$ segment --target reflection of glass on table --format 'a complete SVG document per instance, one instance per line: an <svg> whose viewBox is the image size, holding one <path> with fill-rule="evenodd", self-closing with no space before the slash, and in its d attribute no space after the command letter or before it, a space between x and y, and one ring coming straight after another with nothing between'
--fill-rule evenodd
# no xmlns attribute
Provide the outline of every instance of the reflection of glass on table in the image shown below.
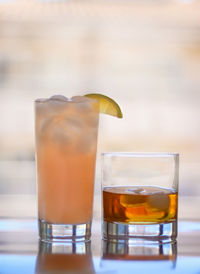
<svg viewBox="0 0 200 274"><path fill-rule="evenodd" d="M114 241L130 241L144 244L152 241L167 242L175 240L177 236L177 218L178 196L178 154L152 153L154 154L140 153L103 153L102 189L103 193L103 238Z"/></svg>
<svg viewBox="0 0 200 274"><path fill-rule="evenodd" d="M47 273L45 274L56 273L81 273L95 273L92 258L91 247L90 243L85 243L83 242L67 244L59 243L48 243L40 241L39 246L39 251L37 257L36 264L35 273L40 274Z"/></svg>
<svg viewBox="0 0 200 274"><path fill-rule="evenodd" d="M102 251L101 268L106 271L110 269L114 270L115 268L120 273L132 273L133 269L136 274L138 269L142 273L151 273L151 270L156 270L162 273L162 269L168 270L176 268L177 250L177 246L176 242L170 243L161 244L139 245L132 245L125 243L115 242L103 241L102 247ZM158 272L152 272L155 273L160 273Z"/></svg>
<svg viewBox="0 0 200 274"><path fill-rule="evenodd" d="M106 259L112 259L133 260L166 260L175 261L177 256L177 244L176 242L172 243L158 244L146 245L130 245L126 243L103 241L103 258Z"/></svg>

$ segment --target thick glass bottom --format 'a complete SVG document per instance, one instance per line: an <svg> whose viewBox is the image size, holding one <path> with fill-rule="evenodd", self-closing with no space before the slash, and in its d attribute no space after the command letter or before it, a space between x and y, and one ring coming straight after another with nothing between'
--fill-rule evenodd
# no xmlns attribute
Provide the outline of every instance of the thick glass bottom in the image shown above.
<svg viewBox="0 0 200 274"><path fill-rule="evenodd" d="M39 235L42 241L46 241L67 242L79 242L83 241L85 242L90 241L91 235L91 222L83 224L53 224L39 219Z"/></svg>
<svg viewBox="0 0 200 274"><path fill-rule="evenodd" d="M114 242L123 242L139 244L145 245L144 244L160 243L160 244L164 243L168 243L176 240L177 234L177 223L176 221L168 223L150 224L128 224L116 223L118 222L111 223L104 221L103 224L103 239Z"/></svg>

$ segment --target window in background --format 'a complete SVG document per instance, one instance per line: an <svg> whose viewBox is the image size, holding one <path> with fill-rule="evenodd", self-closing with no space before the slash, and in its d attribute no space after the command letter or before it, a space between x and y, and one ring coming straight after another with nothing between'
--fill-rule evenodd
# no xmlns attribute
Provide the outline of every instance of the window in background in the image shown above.
<svg viewBox="0 0 200 274"><path fill-rule="evenodd" d="M0 214L4 215L8 214L6 210L10 208L10 214L31 216L37 214L34 207L35 201L34 127L33 100L38 97L45 97L57 93L62 93L67 96L89 92L101 92L116 99L121 105L124 115L124 120L118 120L111 117L102 116L100 124L99 145L99 151L167 151L180 153L180 192L182 201L181 206L180 217L198 218L197 211L191 211L194 201L199 205L200 189L200 159L199 155L200 143L200 89L200 80L199 76L200 64L200 22L199 15L200 3L196 1L102 1L32 1L0 1L0 102L1 116L0 139L0 175L1 193L7 202L6 206L0 205ZM95 210L99 211L100 174L98 161L97 168L96 205ZM23 205L31 200L29 210L25 209ZM10 195L14 195L17 200L16 205Z"/></svg>

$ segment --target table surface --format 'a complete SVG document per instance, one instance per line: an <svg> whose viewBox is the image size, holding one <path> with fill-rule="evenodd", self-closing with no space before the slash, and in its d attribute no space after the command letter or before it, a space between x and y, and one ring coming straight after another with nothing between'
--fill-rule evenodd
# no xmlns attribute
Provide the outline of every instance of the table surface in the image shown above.
<svg viewBox="0 0 200 274"><path fill-rule="evenodd" d="M5 218L0 220L0 273L3 274L21 273L19 274L44 273L104 273L106 274L117 273L191 273L200 274L200 222L184 221L179 221L179 232L178 239L176 244L165 244L162 246L153 245L143 246L126 246L122 244L109 244L101 240L101 226L99 221L94 221L93 224L91 243L81 243L74 245L53 244L55 245L41 243L38 238L37 219L11 219Z"/></svg>

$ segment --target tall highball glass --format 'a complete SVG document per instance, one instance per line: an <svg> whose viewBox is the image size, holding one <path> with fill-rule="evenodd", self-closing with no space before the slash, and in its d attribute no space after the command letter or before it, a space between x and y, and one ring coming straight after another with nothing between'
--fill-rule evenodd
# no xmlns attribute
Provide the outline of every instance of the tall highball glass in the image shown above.
<svg viewBox="0 0 200 274"><path fill-rule="evenodd" d="M48 99L39 99L35 101L35 122L36 144L37 172L38 202L39 232L41 240L52 241L89 241L91 234L91 229L95 167L97 141L98 123L99 116L98 103L94 100L79 96L68 99L63 96L54 96Z"/></svg>
<svg viewBox="0 0 200 274"><path fill-rule="evenodd" d="M164 243L176 240L177 234L178 189L179 163L179 155L172 153L113 153L102 153L102 159L103 163L102 168L102 188L103 210L103 238L112 241L125 241L142 244L156 242Z"/></svg>

